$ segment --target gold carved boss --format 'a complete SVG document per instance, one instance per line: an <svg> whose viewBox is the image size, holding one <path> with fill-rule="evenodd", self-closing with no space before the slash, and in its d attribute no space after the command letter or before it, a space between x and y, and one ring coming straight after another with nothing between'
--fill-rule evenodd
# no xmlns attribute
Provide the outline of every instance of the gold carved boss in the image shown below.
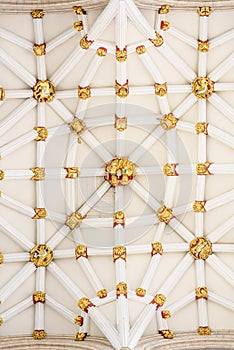
<svg viewBox="0 0 234 350"><path fill-rule="evenodd" d="M115 123L114 127L119 131L121 132L127 129L127 119L126 117L120 118L116 116L115 119Z"/></svg>
<svg viewBox="0 0 234 350"><path fill-rule="evenodd" d="M125 215L123 211L118 211L114 213L113 220L113 227L117 226L118 225L122 225L124 228L125 224Z"/></svg>
<svg viewBox="0 0 234 350"><path fill-rule="evenodd" d="M208 297L208 291L207 287L203 286L201 287L196 288L195 292L196 294L196 299L200 299L202 298L207 299Z"/></svg>
<svg viewBox="0 0 234 350"><path fill-rule="evenodd" d="M127 97L129 93L129 90L128 79L125 84L121 84L116 81L115 80L115 85L116 95L121 98L125 98Z"/></svg>
<svg viewBox="0 0 234 350"><path fill-rule="evenodd" d="M30 261L33 262L36 267L40 267L41 266L45 267L49 265L49 264L53 259L53 251L47 245L43 244L41 245L36 245L30 252Z"/></svg>
<svg viewBox="0 0 234 350"><path fill-rule="evenodd" d="M170 220L171 220L173 216L173 212L171 208L169 208L164 205L163 205L157 210L157 214L159 221L163 222L167 224L168 224Z"/></svg>
<svg viewBox="0 0 234 350"><path fill-rule="evenodd" d="M48 136L48 132L47 128L38 126L39 127L34 127L34 129L38 134L36 138L35 137L35 141L46 141L46 140Z"/></svg>
<svg viewBox="0 0 234 350"><path fill-rule="evenodd" d="M208 162L204 162L206 163L199 163L196 165L196 169L197 175L211 175L210 171L209 170L210 165L214 163Z"/></svg>
<svg viewBox="0 0 234 350"><path fill-rule="evenodd" d="M113 260L114 262L119 259L124 259L122 260L126 261L126 247L122 246L115 246L113 249Z"/></svg>
<svg viewBox="0 0 234 350"><path fill-rule="evenodd" d="M2 88L0 88L0 101L3 101L5 98L5 90Z"/></svg>
<svg viewBox="0 0 234 350"><path fill-rule="evenodd" d="M46 54L46 44L44 43L42 44L34 44L33 49L35 55L38 56L42 56Z"/></svg>
<svg viewBox="0 0 234 350"><path fill-rule="evenodd" d="M210 335L211 333L211 329L207 326L203 327L201 325L198 329L198 334L201 335Z"/></svg>
<svg viewBox="0 0 234 350"><path fill-rule="evenodd" d="M176 165L177 167L178 163L166 163L163 167L163 171L164 175L169 176L178 176L178 174L176 170Z"/></svg>
<svg viewBox="0 0 234 350"><path fill-rule="evenodd" d="M84 297L80 298L82 299L79 299L78 303L78 307L83 311L87 313L88 313L88 309L89 307L93 307L95 306L88 298Z"/></svg>
<svg viewBox="0 0 234 350"><path fill-rule="evenodd" d="M78 259L81 257L88 258L87 249L88 248L84 245L80 244L79 246L78 244L75 250L75 254L77 260Z"/></svg>
<svg viewBox="0 0 234 350"><path fill-rule="evenodd" d="M32 335L35 340L44 339L46 336L46 332L43 330L34 330Z"/></svg>
<svg viewBox="0 0 234 350"><path fill-rule="evenodd" d="M211 96L214 90L214 83L207 77L198 77L193 81L192 86L192 90L195 96L198 98L206 99Z"/></svg>
<svg viewBox="0 0 234 350"><path fill-rule="evenodd" d="M127 293L128 289L127 288L127 284L124 282L119 282L116 286L116 294L117 298L121 295L125 295L123 296L127 297Z"/></svg>
<svg viewBox="0 0 234 350"><path fill-rule="evenodd" d="M156 83L154 84L155 90L155 94L161 97L165 95L167 92L167 83L165 82L166 83L158 84L160 83Z"/></svg>
<svg viewBox="0 0 234 350"><path fill-rule="evenodd" d="M154 242L150 245L152 245L151 255L153 255L151 256L159 254L161 255L163 254L163 250L161 242Z"/></svg>
<svg viewBox="0 0 234 350"><path fill-rule="evenodd" d="M116 46L116 59L118 62L122 62L126 61L127 57L127 47L125 46L122 50L118 48L120 47Z"/></svg>
<svg viewBox="0 0 234 350"><path fill-rule="evenodd" d="M44 102L50 102L54 99L55 93L55 88L52 82L48 80L39 80L35 85L33 88L33 96L37 101L41 103Z"/></svg>
<svg viewBox="0 0 234 350"><path fill-rule="evenodd" d="M106 164L105 171L106 172L105 179L106 180L111 184L111 186L115 187L119 185L126 185L130 183L132 181L136 174L136 166L131 161L126 158L122 157L124 158L115 158L110 161Z"/></svg>
<svg viewBox="0 0 234 350"><path fill-rule="evenodd" d="M163 129L165 130L169 130L176 127L176 126L178 119L171 113L163 115L162 119L160 120L160 124Z"/></svg>
<svg viewBox="0 0 234 350"><path fill-rule="evenodd" d="M204 237L195 237L190 243L190 252L194 259L196 260L200 259L205 260L212 254L212 244L209 240Z"/></svg>
<svg viewBox="0 0 234 350"><path fill-rule="evenodd" d="M31 15L33 19L38 19L43 18L43 17L45 13L42 9L35 9L31 11Z"/></svg>
<svg viewBox="0 0 234 350"><path fill-rule="evenodd" d="M151 304L155 304L157 305L156 309L160 308L159 307L163 306L166 301L166 297L162 294L156 294L154 298L151 302Z"/></svg>
<svg viewBox="0 0 234 350"><path fill-rule="evenodd" d="M86 34L80 41L80 46L81 48L86 50L89 49L89 48L92 44L94 41L92 40L88 40L88 35Z"/></svg>
<svg viewBox="0 0 234 350"><path fill-rule="evenodd" d="M77 229L80 225L83 219L83 216L77 211L75 211L75 212L68 216L66 222L66 224L70 229L71 230Z"/></svg>
<svg viewBox="0 0 234 350"><path fill-rule="evenodd" d="M45 303L45 294L47 294L43 291L35 291L33 295L33 303L35 304L39 302L41 303Z"/></svg>
<svg viewBox="0 0 234 350"><path fill-rule="evenodd" d="M155 35L155 39L153 39L149 38L149 39L155 47L159 47L163 44L164 40L162 36L158 33L156 31Z"/></svg>
<svg viewBox="0 0 234 350"><path fill-rule="evenodd" d="M136 289L136 295L140 297L144 297L146 293L146 289L140 287Z"/></svg>

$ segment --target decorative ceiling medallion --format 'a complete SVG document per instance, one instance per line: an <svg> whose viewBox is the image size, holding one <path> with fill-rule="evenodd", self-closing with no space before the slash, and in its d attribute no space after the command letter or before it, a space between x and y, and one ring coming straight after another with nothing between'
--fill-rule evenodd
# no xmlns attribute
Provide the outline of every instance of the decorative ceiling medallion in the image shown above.
<svg viewBox="0 0 234 350"><path fill-rule="evenodd" d="M167 114L163 115L162 119L160 119L160 124L163 129L166 130L166 131L176 127L176 126L178 119L171 113L169 114Z"/></svg>
<svg viewBox="0 0 234 350"><path fill-rule="evenodd" d="M144 297L146 294L146 289L140 287L136 289L136 295L140 297Z"/></svg>
<svg viewBox="0 0 234 350"><path fill-rule="evenodd" d="M74 212L70 215L67 217L65 225L66 224L70 229L71 230L77 229L80 225L83 219L83 216L77 211Z"/></svg>
<svg viewBox="0 0 234 350"><path fill-rule="evenodd" d="M83 324L84 319L83 316L78 315L78 317L77 315L74 319L74 324L75 324L81 327Z"/></svg>
<svg viewBox="0 0 234 350"><path fill-rule="evenodd" d="M200 259L205 260L212 254L212 244L209 240L204 237L195 237L190 243L190 252L194 259L196 260Z"/></svg>
<svg viewBox="0 0 234 350"><path fill-rule="evenodd" d="M76 333L74 340L77 341L84 341L87 335L87 333Z"/></svg>
<svg viewBox="0 0 234 350"><path fill-rule="evenodd" d="M211 96L214 90L214 83L207 77L198 77L193 81L192 86L192 90L194 94L197 98L201 98L206 99Z"/></svg>
<svg viewBox="0 0 234 350"><path fill-rule="evenodd" d="M52 82L48 80L39 80L33 88L33 96L39 103L46 102L50 102L54 99L55 93L55 88Z"/></svg>
<svg viewBox="0 0 234 350"><path fill-rule="evenodd" d="M4 180L5 174L3 170L0 170L0 180Z"/></svg>
<svg viewBox="0 0 234 350"><path fill-rule="evenodd" d="M205 6L201 7L199 7L198 10L198 14L201 16L209 16L212 10L211 7Z"/></svg>
<svg viewBox="0 0 234 350"><path fill-rule="evenodd" d="M155 90L155 94L161 97L165 95L166 95L167 91L167 84L166 82L162 84L156 83L154 84Z"/></svg>
<svg viewBox="0 0 234 350"><path fill-rule="evenodd" d="M115 246L113 249L113 262L114 262L119 259L121 259L125 261L126 261L126 247L122 246Z"/></svg>
<svg viewBox="0 0 234 350"><path fill-rule="evenodd" d="M204 41L198 40L198 51L201 52L205 53L209 51L209 40Z"/></svg>
<svg viewBox="0 0 234 350"><path fill-rule="evenodd" d="M153 256L158 254L162 255L163 254L163 250L161 242L154 242L150 245L152 245L151 255Z"/></svg>
<svg viewBox="0 0 234 350"><path fill-rule="evenodd" d="M31 11L31 15L33 19L38 19L43 18L43 17L45 13L42 9L35 9Z"/></svg>
<svg viewBox="0 0 234 350"><path fill-rule="evenodd" d="M42 245L36 245L30 252L30 261L33 262L36 267L40 267L41 266L45 267L48 266L53 259L53 252L50 248L50 247L44 244L40 244Z"/></svg>
<svg viewBox="0 0 234 350"><path fill-rule="evenodd" d="M164 43L164 39L163 38L160 34L156 32L155 34L156 38L154 39L149 38L149 39L153 44L155 47L159 47Z"/></svg>
<svg viewBox="0 0 234 350"><path fill-rule="evenodd" d="M164 310L161 312L162 318L167 319L171 317L171 314L169 310Z"/></svg>
<svg viewBox="0 0 234 350"><path fill-rule="evenodd" d="M3 264L4 264L4 257L3 253L0 252L0 265Z"/></svg>
<svg viewBox="0 0 234 350"><path fill-rule="evenodd" d="M5 98L5 92L4 88L1 87L0 90L0 101L3 101Z"/></svg>
<svg viewBox="0 0 234 350"><path fill-rule="evenodd" d="M160 330L159 333L166 339L172 339L174 336L174 334L172 330L166 329L168 330Z"/></svg>
<svg viewBox="0 0 234 350"><path fill-rule="evenodd" d="M121 132L127 129L127 119L126 117L120 118L116 116L115 117L115 124L114 126L117 130Z"/></svg>
<svg viewBox="0 0 234 350"><path fill-rule="evenodd" d="M119 185L123 185L123 186L127 185L132 181L136 174L136 165L126 158L122 157L124 158L115 158L110 161L106 164L105 171L106 172L105 176L105 180L107 180L111 185L111 186L115 187Z"/></svg>
<svg viewBox="0 0 234 350"><path fill-rule="evenodd" d="M125 215L123 211L117 211L119 212L115 212L113 216L113 227L116 227L118 225L122 225L120 226L125 227Z"/></svg>
<svg viewBox="0 0 234 350"><path fill-rule="evenodd" d="M81 245L77 245L75 250L75 254L76 260L80 258L81 257L88 258L87 249L88 248L84 245L80 244Z"/></svg>
<svg viewBox="0 0 234 350"><path fill-rule="evenodd" d="M42 219L46 218L47 214L47 212L45 208L34 208L35 214L33 218L34 219Z"/></svg>
<svg viewBox="0 0 234 350"><path fill-rule="evenodd" d="M162 22L161 20L160 28L161 30L166 31L170 29L170 22L165 20L163 20Z"/></svg>
<svg viewBox="0 0 234 350"><path fill-rule="evenodd" d="M84 121L80 119L75 117L72 121L73 122L69 123L69 127L72 133L76 134L78 136L78 140L79 144L81 142L80 137L86 130L86 125Z"/></svg>
<svg viewBox="0 0 234 350"><path fill-rule="evenodd" d="M212 175L212 174L209 170L210 165L214 163L210 162L206 162L204 163L199 163L196 165L196 169L197 175Z"/></svg>
<svg viewBox="0 0 234 350"><path fill-rule="evenodd" d="M124 295L127 299L127 291L128 293L127 283L123 282L119 282L116 286L116 294L117 300L120 295Z"/></svg>
<svg viewBox="0 0 234 350"><path fill-rule="evenodd" d="M128 79L125 84L122 85L120 84L116 81L115 80L115 85L116 95L121 98L126 98L128 96L129 92Z"/></svg>
<svg viewBox="0 0 234 350"><path fill-rule="evenodd" d="M194 212L206 212L205 206L206 202L207 201L195 201L193 205L193 208Z"/></svg>
<svg viewBox="0 0 234 350"><path fill-rule="evenodd" d="M166 301L166 297L162 294L156 294L152 301L151 300L150 304L157 304L156 311L159 307L163 306Z"/></svg>
<svg viewBox="0 0 234 350"><path fill-rule="evenodd" d="M46 332L43 330L34 330L32 335L35 340L37 340L44 339L46 336Z"/></svg>
<svg viewBox="0 0 234 350"><path fill-rule="evenodd" d="M162 205L157 211L157 213L156 211L159 221L166 223L167 224L168 224L170 220L171 220L173 216L173 212L171 208L169 208L164 205Z"/></svg>
<svg viewBox="0 0 234 350"><path fill-rule="evenodd" d="M39 45L38 44L34 44L33 49L35 55L38 56L42 56L46 54L46 44L44 43Z"/></svg>
<svg viewBox="0 0 234 350"><path fill-rule="evenodd" d="M119 62L125 62L127 58L127 46L125 46L121 51L117 45L116 47L116 60Z"/></svg>
<svg viewBox="0 0 234 350"><path fill-rule="evenodd" d="M31 180L36 181L44 180L45 178L45 168L42 168L36 167L34 168L30 168L30 169L34 174L31 178Z"/></svg>
<svg viewBox="0 0 234 350"><path fill-rule="evenodd" d="M35 141L46 141L46 140L48 136L48 131L46 127L42 127L38 126L39 127L34 127L34 129L38 134L36 138L35 137Z"/></svg>
<svg viewBox="0 0 234 350"><path fill-rule="evenodd" d="M79 86L78 87L78 97L81 99L85 100L91 97L91 95L90 86L83 87Z"/></svg>
<svg viewBox="0 0 234 350"><path fill-rule="evenodd" d="M96 54L101 57L102 57L106 56L107 52L107 49L104 47L100 47L96 50Z"/></svg>
<svg viewBox="0 0 234 350"><path fill-rule="evenodd" d="M198 329L198 334L201 335L210 335L211 334L211 330L208 326L204 327L200 326Z"/></svg>
<svg viewBox="0 0 234 350"><path fill-rule="evenodd" d="M163 171L164 175L169 176L177 176L179 175L176 170L176 165L177 167L178 163L166 163L163 167Z"/></svg>
<svg viewBox="0 0 234 350"><path fill-rule="evenodd" d="M75 30L79 31L83 30L84 26L83 28L83 22L81 21L78 21L74 22L73 26Z"/></svg>
<svg viewBox="0 0 234 350"><path fill-rule="evenodd" d="M166 14L170 12L170 6L168 5L163 5L159 8L158 13L161 14Z"/></svg>
<svg viewBox="0 0 234 350"><path fill-rule="evenodd" d="M40 302L41 303L45 303L45 296L47 294L43 291L35 291L33 295L33 303L35 304Z"/></svg>
<svg viewBox="0 0 234 350"><path fill-rule="evenodd" d="M73 9L74 13L80 15L85 15L86 13L86 12L82 7L78 6L74 6Z"/></svg>
<svg viewBox="0 0 234 350"><path fill-rule="evenodd" d="M89 49L89 48L92 44L94 41L90 40L88 40L88 36L87 34L82 38L81 38L80 42L80 46L81 48L86 50Z"/></svg>
<svg viewBox="0 0 234 350"><path fill-rule="evenodd" d="M95 307L95 306L88 298L84 297L83 297L79 299L78 303L78 307L83 311L87 313L88 313L88 308L91 307Z"/></svg>
<svg viewBox="0 0 234 350"><path fill-rule="evenodd" d="M106 289L102 289L97 292L97 296L101 299L105 298L106 296L107 298L107 290Z"/></svg>
<svg viewBox="0 0 234 350"><path fill-rule="evenodd" d="M203 286L201 287L196 288L195 292L196 294L196 299L200 299L202 298L207 299L208 297L208 291L207 287Z"/></svg>
<svg viewBox="0 0 234 350"><path fill-rule="evenodd" d="M208 135L208 129L207 131L208 125L208 123L204 122L198 122L197 124L196 122L195 128L196 134L203 134Z"/></svg>
<svg viewBox="0 0 234 350"><path fill-rule="evenodd" d="M142 55L142 54L146 53L146 47L143 45L138 46L136 48L136 52L138 55Z"/></svg>
<svg viewBox="0 0 234 350"><path fill-rule="evenodd" d="M68 167L66 168L66 167L64 168L67 172L66 178L71 179L77 179L79 177L80 173L79 169L77 168L79 167Z"/></svg>
<svg viewBox="0 0 234 350"><path fill-rule="evenodd" d="M3 318L1 316L0 318L0 326L2 326L3 322Z"/></svg>

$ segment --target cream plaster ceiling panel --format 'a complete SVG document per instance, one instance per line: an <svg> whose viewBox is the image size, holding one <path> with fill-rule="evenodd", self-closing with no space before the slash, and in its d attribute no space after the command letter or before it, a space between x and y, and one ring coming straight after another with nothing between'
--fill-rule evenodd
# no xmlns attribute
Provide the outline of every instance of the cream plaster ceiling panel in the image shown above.
<svg viewBox="0 0 234 350"><path fill-rule="evenodd" d="M0 15L0 111L0 252L0 322L0 336L32 335L38 341L48 336L66 334L70 339L83 340L88 336L105 337L114 349L144 347L148 344L139 339L159 332L162 340L175 338L182 332L194 331L205 337L223 330L233 330L233 209L233 147L234 35L232 10L204 7L188 11L163 6L154 10L140 10L132 1L111 0L104 9L86 11L77 6L69 12L55 14L35 9L32 13Z"/></svg>

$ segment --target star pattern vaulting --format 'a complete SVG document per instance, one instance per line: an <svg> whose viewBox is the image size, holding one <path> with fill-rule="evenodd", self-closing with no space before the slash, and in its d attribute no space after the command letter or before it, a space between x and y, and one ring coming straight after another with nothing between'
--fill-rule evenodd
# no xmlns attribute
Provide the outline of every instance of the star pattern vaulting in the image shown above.
<svg viewBox="0 0 234 350"><path fill-rule="evenodd" d="M0 28L0 37L30 52L36 57L37 75L32 75L26 67L17 62L17 58L0 49L0 62L26 84L29 88L11 90L0 88L0 103L2 108L10 99L24 99L19 105L0 121L0 135L4 136L25 116L35 108L37 112L37 123L33 130L0 145L0 184L27 180L35 183L36 207L31 207L7 194L7 185L1 193L0 204L33 219L36 223L36 240L30 239L14 225L14 221L0 217L0 229L1 241L7 236L19 245L21 251L0 254L1 268L15 262L24 262L23 267L0 287L0 321L3 336L5 323L33 305L35 310L34 339L43 339L46 335L45 322L47 305L78 327L74 340L84 340L89 332L88 324L90 318L116 350L125 347L134 348L152 320L156 317L158 332L166 339L172 339L174 334L170 327L170 318L177 312L196 300L198 329L199 335L210 335L208 302L212 301L228 309L234 309L234 303L223 295L219 285L216 290L210 290L205 271L208 265L228 283L233 286L233 272L217 253L233 253L234 246L231 242L224 244L219 242L233 225L233 218L229 218L211 232L203 232L206 213L231 202L234 192L230 190L206 201L206 186L210 176L233 174L234 166L229 163L214 163L211 158L207 159L207 140L211 137L229 147L233 147L233 136L210 123L208 108L210 103L227 119L233 120L233 107L219 94L234 90L234 83L222 83L222 76L234 67L234 54L227 57L208 73L207 67L208 53L223 43L234 39L234 30L222 33L209 41L208 24L213 11L208 7L200 7L195 14L199 22L199 35L198 40L182 32L169 21L169 12L174 10L165 5L157 9L154 29L132 1L111 0L89 30L88 15L81 7L74 7L74 26L46 43L43 32L43 20L45 13L41 10L33 10L31 14L34 28L35 44L5 29ZM63 214L45 207L45 182L46 178L64 180L67 206ZM28 169L12 169L2 168L1 164L8 155L33 142L36 146L36 164ZM63 168L46 167L45 162L48 142L54 137L64 136L68 137L67 157ZM197 135L197 163L181 164L178 159L178 130ZM46 56L73 36L77 36L77 45L74 50L51 76L47 75ZM128 97L133 96L155 96L160 113L152 112L147 121L140 114L128 115ZM128 59L133 56L142 64L155 83L151 86L133 86L128 78ZM95 97L115 96L114 115L99 115L95 119L87 118L89 102ZM176 193L180 176L189 174L196 179L196 194L192 202L176 205ZM111 87L93 87L92 82L108 55L116 62L115 81ZM91 260L104 255L110 258L110 263L115 265L115 285L108 291ZM151 258L144 263L144 275L136 288L128 283L127 269L128 259L132 255L146 255ZM167 151L166 163L155 166L139 166L141 158L164 136ZM198 57L198 67L195 73L166 41L170 35L192 48ZM153 294L154 279L163 256L177 252L183 253L181 260L176 262L171 272ZM77 303L77 310L70 310L54 295L47 294L46 275L52 275ZM193 264L195 268L195 287L176 301L170 302L170 294ZM79 63L91 51L92 59L75 89L63 89L59 86L69 73L76 70ZM63 259L70 259L80 265L93 292L88 296L78 278L74 279L57 263ZM128 216L124 200L127 188L140 198L150 210L140 216ZM152 128L140 144L128 153L126 144L129 129L146 124ZM75 160L85 143L101 162L100 168L78 167ZM156 199L140 179L153 175L156 182L157 174L162 174L165 181L165 190L162 198ZM157 50L160 54L182 77L186 83L173 84L164 79L164 67L152 57ZM96 236L102 228L108 229L108 233L112 238L111 244L104 247L90 245L86 238L86 231L90 228L96 228ZM35 282L27 298L5 310L3 305L35 273ZM111 125L115 131L115 151L101 141L92 130L103 125ZM96 178L98 185L94 192L77 207L76 192L82 178L86 179L86 186ZM112 214L92 218L92 210L109 193L114 193ZM146 234L144 243L128 242L126 231L131 227L139 238L143 226L154 230L151 241ZM135 43L128 43L127 35L129 22L133 24L145 39ZM113 325L100 307L109 303L116 303L116 319ZM115 41L109 42L99 39L114 19L115 23ZM63 125L47 128L47 119L52 109L61 118ZM129 301L142 304L144 307L133 322L130 314ZM179 236L182 242L163 243L168 227ZM189 212L194 212L195 220L194 230L189 229L181 218ZM59 229L48 238L46 221L54 221ZM190 123L182 117L196 105L198 112ZM180 102L174 109L170 107L170 94L178 94ZM72 111L66 106L65 99L77 99L77 107ZM68 237L71 248L59 250L59 245Z"/></svg>

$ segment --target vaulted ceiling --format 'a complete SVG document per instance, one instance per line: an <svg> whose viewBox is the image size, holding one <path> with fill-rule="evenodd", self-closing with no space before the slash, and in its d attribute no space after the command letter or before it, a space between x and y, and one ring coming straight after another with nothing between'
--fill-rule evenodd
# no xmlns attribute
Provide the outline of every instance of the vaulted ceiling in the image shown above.
<svg viewBox="0 0 234 350"><path fill-rule="evenodd" d="M182 3L169 6L158 4L155 9L137 7L133 1L111 0L105 8L96 9L97 3L89 1L87 10L76 3L61 2L60 13L52 2L44 3L46 11L30 8L31 4L23 2L24 14L3 14L10 9L1 4L0 27L0 155L0 252L0 307L0 337L30 335L37 340L66 334L69 339L90 341L90 348L132 348L149 346L147 335L151 346L170 340L173 350L188 332L193 342L207 337L218 341L220 331L231 332L234 327L233 308L233 219L232 212L233 190L233 136L234 44L233 11L217 2L217 7L198 6L188 9ZM8 1L11 11L17 11L16 5ZM107 337L107 342L94 337ZM159 332L160 336L152 339L152 335Z"/></svg>

